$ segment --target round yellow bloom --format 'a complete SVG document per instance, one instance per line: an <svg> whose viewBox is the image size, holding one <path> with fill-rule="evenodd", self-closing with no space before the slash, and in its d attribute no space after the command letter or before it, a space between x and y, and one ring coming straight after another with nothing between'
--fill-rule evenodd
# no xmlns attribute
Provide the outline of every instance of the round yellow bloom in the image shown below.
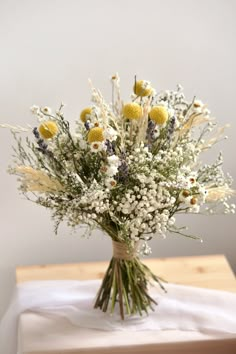
<svg viewBox="0 0 236 354"><path fill-rule="evenodd" d="M166 108L162 106L154 106L149 113L149 115L150 119L154 121L156 124L161 125L165 124L168 119L168 112Z"/></svg>
<svg viewBox="0 0 236 354"><path fill-rule="evenodd" d="M127 103L129 104L125 104L123 108L123 115L128 119L133 120L131 119L137 120L141 118L143 113L142 107L139 104L135 103Z"/></svg>
<svg viewBox="0 0 236 354"><path fill-rule="evenodd" d="M45 139L49 139L54 137L58 132L58 128L57 124L53 121L47 121L45 122L44 122L40 125L38 130L39 130L40 135Z"/></svg>
<svg viewBox="0 0 236 354"><path fill-rule="evenodd" d="M100 142L104 141L103 130L103 129L99 127L94 127L96 128L93 128L89 131L88 135L88 139L89 143L96 142Z"/></svg>
<svg viewBox="0 0 236 354"><path fill-rule="evenodd" d="M144 80L143 80L136 81L136 84L134 84L133 90L136 95L142 97L151 95L152 91L152 89L149 83L150 82L148 82Z"/></svg>
<svg viewBox="0 0 236 354"><path fill-rule="evenodd" d="M86 107L88 108L83 109L80 114L80 118L83 123L84 123L86 122L87 118L86 116L91 114L92 112L92 108L90 107Z"/></svg>

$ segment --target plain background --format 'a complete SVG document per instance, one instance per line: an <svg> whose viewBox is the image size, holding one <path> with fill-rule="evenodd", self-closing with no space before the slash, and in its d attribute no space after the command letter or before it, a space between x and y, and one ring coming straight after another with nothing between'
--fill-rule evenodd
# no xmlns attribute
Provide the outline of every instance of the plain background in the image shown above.
<svg viewBox="0 0 236 354"><path fill-rule="evenodd" d="M68 105L65 110L67 119L72 121L79 116L80 110L89 104L90 94L87 79L91 78L96 86L100 88L109 102L111 95L109 76L116 72L120 73L123 97L126 100L133 84L134 75L138 74L138 78L150 80L156 89L175 89L177 82L182 84L189 99L195 95L208 104L213 114L221 124L230 123L232 127L228 130L229 140L214 148L208 157L212 162L220 148L224 152L225 169L236 179L235 155L236 115L235 111L236 53L236 24L235 19L236 1L224 0L152 0L101 0L97 1L87 0L34 0L22 1L0 0L0 122L20 125L35 124L34 118L29 111L29 107L33 104L57 108L62 100ZM16 178L8 175L5 171L11 159L11 146L13 141L9 131L0 129L0 231L0 315L5 308L14 284L14 270L16 265L108 260L111 255L111 247L109 239L96 231L90 239L80 238L81 230L72 236L68 229L62 225L58 238L53 235L53 225L50 219L50 212L25 200L18 194ZM157 238L152 242L153 256L159 257L222 253L226 254L232 266L236 271L236 257L235 238L236 216L186 216L179 221L190 226L192 232L203 237L202 243L171 235L165 240Z"/></svg>

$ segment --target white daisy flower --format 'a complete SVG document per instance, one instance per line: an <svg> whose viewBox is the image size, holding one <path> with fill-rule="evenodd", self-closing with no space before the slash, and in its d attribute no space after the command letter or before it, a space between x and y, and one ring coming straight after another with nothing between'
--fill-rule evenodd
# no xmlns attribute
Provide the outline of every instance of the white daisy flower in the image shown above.
<svg viewBox="0 0 236 354"><path fill-rule="evenodd" d="M106 175L111 177L117 174L118 170L118 167L114 165L110 165L112 166L107 166L107 168L105 172Z"/></svg>
<svg viewBox="0 0 236 354"><path fill-rule="evenodd" d="M41 109L43 113L47 114L51 114L51 110L52 111L50 107L44 106L46 107L44 107Z"/></svg>
<svg viewBox="0 0 236 354"><path fill-rule="evenodd" d="M197 204L199 206L198 200L197 198L193 196L188 196L190 197L185 198L185 204L191 208L191 211L194 207L196 209Z"/></svg>
<svg viewBox="0 0 236 354"><path fill-rule="evenodd" d="M30 107L30 112L31 110L32 114L38 114L40 109L39 110L39 106L33 105L34 106Z"/></svg>
<svg viewBox="0 0 236 354"><path fill-rule="evenodd" d="M108 139L110 141L115 141L117 138L118 132L114 129L111 127L109 127L105 130L104 135L105 139Z"/></svg>
<svg viewBox="0 0 236 354"><path fill-rule="evenodd" d="M189 185L192 187L196 185L197 181L196 179L197 177L196 173L192 173L188 178Z"/></svg>
<svg viewBox="0 0 236 354"><path fill-rule="evenodd" d="M156 126L156 127L153 134L153 138L155 139L159 137L160 133L160 129Z"/></svg>
<svg viewBox="0 0 236 354"><path fill-rule="evenodd" d="M194 100L193 107L195 108L199 108L204 106L202 105L204 105L202 101L197 99L198 100Z"/></svg>
<svg viewBox="0 0 236 354"><path fill-rule="evenodd" d="M118 156L114 155L110 155L112 156L108 156L107 158L109 165L118 166L120 161Z"/></svg>
<svg viewBox="0 0 236 354"><path fill-rule="evenodd" d="M92 152L97 153L103 150L104 150L104 145L103 143L98 141L99 142L94 141L96 142L91 143L90 147Z"/></svg>
<svg viewBox="0 0 236 354"><path fill-rule="evenodd" d="M186 201L186 197L187 199L190 195L190 190L189 192L186 188L186 190L182 190L179 195L179 201L184 202Z"/></svg>
<svg viewBox="0 0 236 354"><path fill-rule="evenodd" d="M107 187L110 189L114 188L117 184L116 180L115 180L112 178L107 178L105 181L106 188Z"/></svg>

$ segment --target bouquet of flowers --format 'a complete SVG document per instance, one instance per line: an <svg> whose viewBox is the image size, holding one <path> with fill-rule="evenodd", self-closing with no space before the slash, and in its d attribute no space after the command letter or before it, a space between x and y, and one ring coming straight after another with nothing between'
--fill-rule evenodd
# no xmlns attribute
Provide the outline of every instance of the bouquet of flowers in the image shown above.
<svg viewBox="0 0 236 354"><path fill-rule="evenodd" d="M212 164L204 164L199 161L200 155L224 138L225 127L218 128L207 107L199 100L194 97L192 101L187 101L180 85L173 91L156 92L148 81L135 79L133 90L129 102L125 103L121 100L119 77L115 75L111 78L112 90L112 102L108 105L100 92L90 82L92 93L92 105L82 110L73 130L64 115L63 104L54 112L48 107L33 106L31 110L38 122L35 127L25 128L9 126L16 140L14 151L14 165L8 170L19 177L20 191L29 199L51 210L56 232L60 223L64 220L74 229L79 225L87 225L89 230L100 228L112 239L114 252L95 302L95 308L112 312L118 304L122 320L126 315L148 313L149 309L154 309L155 302L148 293L148 286L151 281L157 282L164 291L162 279L152 273L139 259L140 254L149 254L151 250L147 242L155 235L165 237L167 231L195 239L199 238L186 233L186 228L176 226L175 215L182 213L235 213L235 204L229 204L228 199L235 193L231 188L232 178L222 172L222 156L221 152ZM25 140L17 133L26 131Z"/></svg>

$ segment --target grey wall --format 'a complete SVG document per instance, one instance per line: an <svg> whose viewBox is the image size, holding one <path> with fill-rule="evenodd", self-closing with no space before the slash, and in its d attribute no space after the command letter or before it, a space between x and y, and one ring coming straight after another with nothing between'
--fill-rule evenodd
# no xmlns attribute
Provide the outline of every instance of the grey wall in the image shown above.
<svg viewBox="0 0 236 354"><path fill-rule="evenodd" d="M177 83L182 83L189 98L196 95L209 104L214 116L223 124L230 121L231 127L228 132L230 140L218 147L224 151L225 159L225 168L236 178L235 154L236 142L235 84L236 80L236 47L235 43L236 29L235 20L236 2L228 0L162 0L116 0L85 1L75 0L37 0L6 1L0 0L0 122L25 125L29 123L34 126L34 120L28 109L32 104L47 105L56 108L62 100L67 103L66 113L70 121L77 117L81 109L89 103L90 94L87 82L89 76L103 92L106 97L110 97L109 76L118 70L122 80L123 96L127 98L132 85L134 74L141 78L151 80L156 89L174 88ZM11 158L11 134L5 130L0 130L0 231L0 314L6 306L14 281L14 270L17 265L106 260L110 257L111 252L109 239L97 232L88 240L80 237L80 229L75 235L71 235L66 227L62 227L58 237L54 236L49 212L26 201L17 193L17 184L15 178L6 174L5 170ZM215 217L187 216L180 221L189 225L194 233L201 235L205 239L203 244L174 236L170 236L165 240L156 239L153 243L153 256L159 257L168 256L225 253L232 265L236 270L235 227L235 216L219 216ZM208 156L211 161L217 152L217 148Z"/></svg>

